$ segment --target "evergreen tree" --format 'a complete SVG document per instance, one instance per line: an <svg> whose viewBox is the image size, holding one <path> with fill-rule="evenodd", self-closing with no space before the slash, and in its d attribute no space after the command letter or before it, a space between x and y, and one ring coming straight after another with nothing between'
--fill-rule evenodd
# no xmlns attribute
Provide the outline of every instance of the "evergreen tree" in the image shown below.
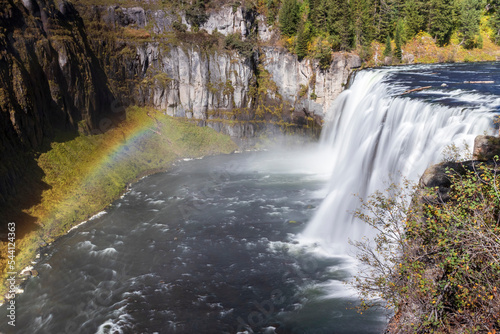
<svg viewBox="0 0 500 334"><path fill-rule="evenodd" d="M494 33L492 34L491 39L496 43L494 44L500 45L500 0L491 0L489 4L489 9L488 14L492 15L491 16L491 20L490 18L489 24L492 29Z"/></svg>
<svg viewBox="0 0 500 334"><path fill-rule="evenodd" d="M311 33L311 26L310 22L306 22L300 24L297 37L297 41L295 49L297 55L300 61L301 60L308 55L308 44L310 39Z"/></svg>
<svg viewBox="0 0 500 334"><path fill-rule="evenodd" d="M398 23L396 27L395 36L395 45L394 54L401 62L402 57L401 40L401 31L402 25L400 21L398 21Z"/></svg>
<svg viewBox="0 0 500 334"><path fill-rule="evenodd" d="M373 13L374 20L375 36L379 41L383 41L385 36L386 36L392 32L398 13L400 9L397 0L374 0L372 13Z"/></svg>
<svg viewBox="0 0 500 334"><path fill-rule="evenodd" d="M282 33L287 36L291 36L295 34L297 30L297 25L299 21L299 8L297 0L285 0L283 4L279 13L279 20L280 28Z"/></svg>
<svg viewBox="0 0 500 334"><path fill-rule="evenodd" d="M431 0L430 5L429 22L431 35L435 38L439 46L443 46L448 43L452 34L453 30L453 0Z"/></svg>
<svg viewBox="0 0 500 334"><path fill-rule="evenodd" d="M423 12L424 7L421 1L413 0L407 0L405 3L404 12L405 20L407 28L407 38L409 39L413 37L420 31L425 29L425 18Z"/></svg>
<svg viewBox="0 0 500 334"><path fill-rule="evenodd" d="M480 49L484 48L483 47L483 39L481 34L479 32L478 40L477 38L477 43L476 47Z"/></svg>
<svg viewBox="0 0 500 334"><path fill-rule="evenodd" d="M208 15L206 12L206 6L205 0L194 0L191 4L186 10L186 19L196 30L208 20Z"/></svg>
<svg viewBox="0 0 500 334"><path fill-rule="evenodd" d="M335 38L337 38L339 42L338 49L343 50L348 50L352 48L354 39L353 21L351 16L351 12L348 1L342 0L325 0L329 3L328 10L327 25L329 33Z"/></svg>
<svg viewBox="0 0 500 334"><path fill-rule="evenodd" d="M267 0L266 4L267 10L267 23L269 24L273 24L275 21L277 14L278 16L280 2L278 1L280 0Z"/></svg>
<svg viewBox="0 0 500 334"><path fill-rule="evenodd" d="M464 48L470 49L474 48L475 44L475 38L479 33L479 26L481 13L480 9L481 1L473 0L462 0L460 5L459 26L459 30Z"/></svg>
<svg viewBox="0 0 500 334"><path fill-rule="evenodd" d="M352 17L354 21L354 31L356 46L368 46L374 38L374 32L373 28L374 24L373 9L373 0L354 0L350 2L352 9Z"/></svg>
<svg viewBox="0 0 500 334"><path fill-rule="evenodd" d="M391 39L389 35L387 35L385 47L383 54L386 57L388 57L392 55Z"/></svg>

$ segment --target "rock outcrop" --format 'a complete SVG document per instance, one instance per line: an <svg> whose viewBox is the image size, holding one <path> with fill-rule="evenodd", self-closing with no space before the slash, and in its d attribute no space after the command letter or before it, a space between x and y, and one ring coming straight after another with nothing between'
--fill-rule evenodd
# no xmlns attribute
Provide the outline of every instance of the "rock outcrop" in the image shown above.
<svg viewBox="0 0 500 334"><path fill-rule="evenodd" d="M110 103L114 98L107 84L106 74L100 65L88 41L83 21L71 3L62 1L57 5L51 0L24 0L18 3L11 0L1 0L0 5L0 155L0 203L17 193L19 180L24 179L29 157L25 157L26 152L40 148L43 142L51 137L55 129L76 130L80 124L83 130L92 130L109 109Z"/></svg>
<svg viewBox="0 0 500 334"><path fill-rule="evenodd" d="M227 5L207 11L208 16L195 27L186 13L164 9L153 1L144 7L98 6L86 3L48 0L0 0L0 129L0 153L3 163L0 169L0 202L16 193L17 181L23 178L24 159L19 157L42 147L42 143L51 141L57 129L90 133L100 133L107 130L124 110L124 106L132 104L153 106L169 115L189 118L201 125L206 125L236 137L252 137L264 129L291 129L316 132L333 99L341 92L352 69L361 66L359 57L348 54L336 54L330 67L322 70L315 60L301 60L281 48L270 46L279 36L277 30L266 25L264 18L253 9L238 5Z"/></svg>
<svg viewBox="0 0 500 334"><path fill-rule="evenodd" d="M500 139L499 137L480 135L475 138L473 154L473 160L484 161L492 160L496 156L500 157Z"/></svg>
<svg viewBox="0 0 500 334"><path fill-rule="evenodd" d="M424 197L424 200L432 202L445 202L449 200L448 193L452 184L450 174L464 175L468 172L475 172L481 175L480 165L486 168L496 168L495 157L500 157L500 137L479 135L475 138L473 152L473 160L460 162L456 162L452 161L439 163L428 167L420 178L419 185L421 189L429 189L427 188L437 189L436 195L440 198Z"/></svg>

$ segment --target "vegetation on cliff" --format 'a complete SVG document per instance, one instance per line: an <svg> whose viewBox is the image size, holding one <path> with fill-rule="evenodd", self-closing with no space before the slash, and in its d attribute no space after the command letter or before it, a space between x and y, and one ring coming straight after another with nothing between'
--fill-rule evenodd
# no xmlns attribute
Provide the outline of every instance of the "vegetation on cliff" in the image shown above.
<svg viewBox="0 0 500 334"><path fill-rule="evenodd" d="M497 333L500 329L500 188L498 157L487 162L471 161L460 163L443 163L434 167L433 174L439 169L438 175L431 176L440 182L416 187L407 182L400 186L393 185L384 193L377 193L364 203L357 216L379 231L378 236L372 241L354 242L359 251L358 257L366 270L358 275L353 283L359 290L366 306L383 305L396 311L388 329L388 333Z"/></svg>

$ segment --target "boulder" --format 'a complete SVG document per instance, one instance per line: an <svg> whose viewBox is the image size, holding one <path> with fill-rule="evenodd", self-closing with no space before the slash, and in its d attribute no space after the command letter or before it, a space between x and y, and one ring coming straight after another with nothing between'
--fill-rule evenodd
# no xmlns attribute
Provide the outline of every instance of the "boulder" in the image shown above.
<svg viewBox="0 0 500 334"><path fill-rule="evenodd" d="M476 137L474 142L473 159L479 161L484 161L493 160L495 156L500 156L500 138L498 137L481 135Z"/></svg>
<svg viewBox="0 0 500 334"><path fill-rule="evenodd" d="M419 184L420 188L424 190L435 189L437 188L437 193L432 191L423 193L421 197L423 201L434 203L443 201L446 202L449 198L448 192L449 193L451 185L451 173L465 174L466 170L462 164L457 162L444 162L428 167L420 179Z"/></svg>

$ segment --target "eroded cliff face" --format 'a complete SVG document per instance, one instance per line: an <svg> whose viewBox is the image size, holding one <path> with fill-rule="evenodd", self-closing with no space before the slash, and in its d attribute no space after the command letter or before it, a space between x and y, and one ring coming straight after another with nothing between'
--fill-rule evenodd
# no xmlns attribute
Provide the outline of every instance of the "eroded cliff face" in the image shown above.
<svg viewBox="0 0 500 334"><path fill-rule="evenodd" d="M127 105L150 105L172 116L189 118L201 125L209 126L235 137L251 138L263 130L317 133L332 101L341 91L352 69L361 65L356 55L336 54L329 69L321 70L317 62L309 60L298 61L297 57L274 45L280 32L265 24L264 19L255 9L231 5L209 10L199 26L193 24L193 19L184 11L163 8L160 2L152 1L145 7L97 6L81 1L72 3L62 0L0 0L0 148L3 163L0 169L0 202L16 193L19 181L27 174L22 171L35 150L50 142L57 129L94 133L105 132Z"/></svg>
<svg viewBox="0 0 500 334"><path fill-rule="evenodd" d="M44 140L52 137L55 129L76 129L79 123L88 130L96 126L100 116L106 112L113 97L107 85L106 76L88 42L83 21L76 10L70 3L63 1L56 3L50 0L39 1L25 0L18 2L11 0L1 0L0 5L0 154L1 159L0 174L0 203L17 192L19 181L29 177L24 171L31 157L25 157L26 153L40 148Z"/></svg>
<svg viewBox="0 0 500 334"><path fill-rule="evenodd" d="M335 54L331 66L322 70L317 61L309 60L300 61L284 49L273 46L278 37L278 32L265 24L264 19L255 10L229 5L211 12L199 27L192 26L185 12L172 12L164 9L124 8L117 6L77 6L84 18L89 30L96 52L100 56L116 95L127 98L126 104L152 105L170 115L200 120L200 124L211 126L234 136L252 135L264 127L269 130L269 124L288 129L318 129L333 100L342 90L352 69L361 66L360 57L350 54ZM251 129L251 131L231 131L233 127ZM102 34L103 30L114 30L113 36ZM232 47L230 39L238 39L236 47Z"/></svg>

